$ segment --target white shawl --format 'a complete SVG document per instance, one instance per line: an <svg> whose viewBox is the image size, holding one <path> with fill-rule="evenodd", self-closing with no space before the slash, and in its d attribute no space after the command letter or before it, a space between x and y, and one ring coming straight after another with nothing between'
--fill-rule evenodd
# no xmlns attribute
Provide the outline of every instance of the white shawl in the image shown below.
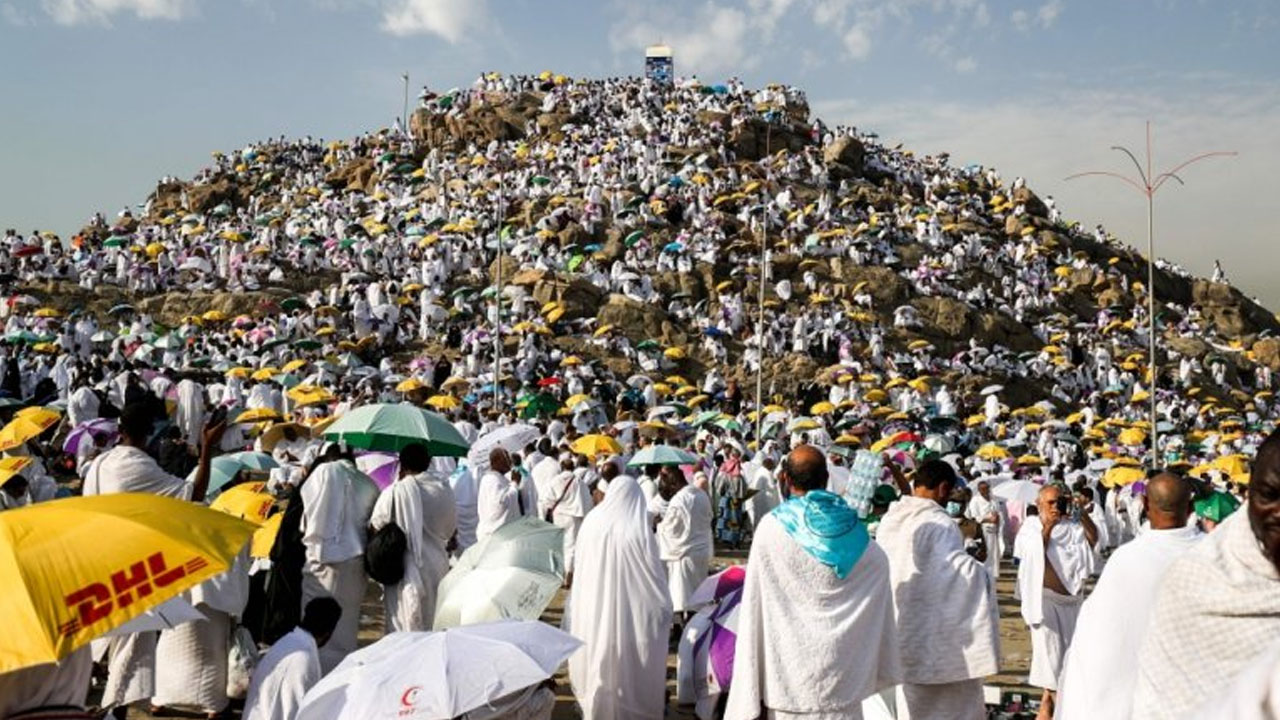
<svg viewBox="0 0 1280 720"><path fill-rule="evenodd" d="M1082 606L1059 686L1056 720L1130 720L1137 673L1138 650L1144 638L1160 581L1170 564L1204 537L1195 526L1168 530L1149 530L1120 548L1112 555L1093 592Z"/></svg>
<svg viewBox="0 0 1280 720"><path fill-rule="evenodd" d="M584 646L569 658L569 674L573 690L585 717L594 720L650 720L663 717L667 653L672 611L664 569L648 519L644 496L634 479L619 476L611 484L605 500L585 517L579 536L580 552L576 558L575 582L566 607L564 629L584 641Z"/></svg>
<svg viewBox="0 0 1280 720"><path fill-rule="evenodd" d="M761 519L753 541L739 614L733 678L725 716L726 720L755 720L763 707L790 713L811 713L823 718L860 717L862 700L882 689L902 682L887 556L872 541L847 577L840 580L830 568L807 553L771 514Z"/></svg>
<svg viewBox="0 0 1280 720"><path fill-rule="evenodd" d="M1021 614L1027 625L1036 626L1043 622L1042 595L1045 557L1051 562L1057 575L1070 595L1079 595L1089 575L1095 572L1096 555L1087 540L1082 526L1076 522L1063 521L1054 526L1047 549L1042 539L1043 526L1038 516L1030 516L1025 519L1014 541L1014 555L1020 562L1016 587L1021 601Z"/></svg>
<svg viewBox="0 0 1280 720"><path fill-rule="evenodd" d="M1198 546L1178 558L1169 567L1161 583L1149 628L1139 653L1138 681L1134 698L1134 720L1157 720L1181 718L1206 698L1220 691L1253 659L1268 648L1280 632L1280 574L1262 552L1251 530L1247 504L1226 520Z"/></svg>
<svg viewBox="0 0 1280 720"><path fill-rule="evenodd" d="M999 667L999 616L994 584L985 567L965 552L963 538L954 520L933 500L905 496L891 505L879 524L876 540L888 556L894 599L904 682L928 684L951 683L995 674Z"/></svg>

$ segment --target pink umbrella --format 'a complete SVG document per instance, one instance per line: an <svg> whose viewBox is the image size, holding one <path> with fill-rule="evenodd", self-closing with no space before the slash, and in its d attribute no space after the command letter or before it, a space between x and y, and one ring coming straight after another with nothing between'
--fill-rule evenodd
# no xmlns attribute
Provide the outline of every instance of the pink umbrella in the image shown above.
<svg viewBox="0 0 1280 720"><path fill-rule="evenodd" d="M380 489L386 489L395 481L399 474L398 458L395 454L379 452L369 452L359 455L356 459L357 468L368 475Z"/></svg>
<svg viewBox="0 0 1280 720"><path fill-rule="evenodd" d="M76 455L85 442L93 443L100 440L110 443L115 441L118 437L117 423L113 420L103 419L93 419L80 424L71 430L64 442L63 450L69 454Z"/></svg>

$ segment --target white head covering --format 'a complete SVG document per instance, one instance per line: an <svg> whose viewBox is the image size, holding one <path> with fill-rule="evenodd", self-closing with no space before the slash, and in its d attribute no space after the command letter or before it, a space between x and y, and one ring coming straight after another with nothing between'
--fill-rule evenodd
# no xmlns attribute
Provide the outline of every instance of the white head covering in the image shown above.
<svg viewBox="0 0 1280 720"><path fill-rule="evenodd" d="M586 643L568 660L572 687L585 717L661 717L663 713L667 649L672 613L664 566L660 560L655 536L650 527L645 497L635 479L621 475L610 483L604 501L587 515L579 532L574 585L566 610L565 629Z"/></svg>

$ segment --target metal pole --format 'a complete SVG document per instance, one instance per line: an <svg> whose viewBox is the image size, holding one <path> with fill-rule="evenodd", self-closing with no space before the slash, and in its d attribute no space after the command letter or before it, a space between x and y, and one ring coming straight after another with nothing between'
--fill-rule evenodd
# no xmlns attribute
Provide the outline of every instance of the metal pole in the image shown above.
<svg viewBox="0 0 1280 720"><path fill-rule="evenodd" d="M501 361L503 349L501 329L502 317L503 271L504 248L502 238L502 229L504 221L505 174L500 168L499 173L498 219L496 237L497 247L496 291L495 298L496 308L494 334L494 364L493 377L494 409L498 409L500 405L500 395Z"/></svg>
<svg viewBox="0 0 1280 720"><path fill-rule="evenodd" d="M1156 335L1154 261L1154 193L1149 190L1147 198L1148 275L1149 351L1150 385L1150 413L1152 456L1152 470L1159 470L1161 464L1159 454L1159 432L1157 424L1157 390L1159 369L1157 365L1156 349L1157 345Z"/></svg>
<svg viewBox="0 0 1280 720"><path fill-rule="evenodd" d="M763 406L762 398L763 386L763 364L765 352L764 333L764 321L765 285L768 277L767 244L768 216L768 202L763 203L762 236L760 252L760 261L757 332L758 358L756 377L756 432L757 452L762 448ZM769 157L771 137L771 124L766 125L766 138L765 157ZM764 188L767 197L769 190L768 184L769 174L766 168L766 180Z"/></svg>
<svg viewBox="0 0 1280 720"><path fill-rule="evenodd" d="M409 126L410 120L408 115L409 99L409 73L406 71L402 76L404 83L404 99L402 119L403 125L403 129L406 135L409 135Z"/></svg>

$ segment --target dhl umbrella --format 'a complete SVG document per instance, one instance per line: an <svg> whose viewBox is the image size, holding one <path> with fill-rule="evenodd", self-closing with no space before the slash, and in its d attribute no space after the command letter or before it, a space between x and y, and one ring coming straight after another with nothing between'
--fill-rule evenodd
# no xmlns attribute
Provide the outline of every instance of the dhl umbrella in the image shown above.
<svg viewBox="0 0 1280 720"><path fill-rule="evenodd" d="M265 491L266 484L261 482L252 482L234 486L218 494L209 507L214 510L242 519L260 526L267 520L275 503L274 497Z"/></svg>
<svg viewBox="0 0 1280 720"><path fill-rule="evenodd" d="M602 455L617 455L621 453L622 449L619 443L609 436L598 434L589 434L579 438L571 444L570 449L575 453L592 458Z"/></svg>
<svg viewBox="0 0 1280 720"><path fill-rule="evenodd" d="M31 407L18 412L10 422L0 429L0 451L6 451L19 447L24 443L36 437L56 424L61 420L61 414L53 410L41 407Z"/></svg>
<svg viewBox="0 0 1280 720"><path fill-rule="evenodd" d="M271 516L259 527L254 531L250 546L250 556L256 558L269 558L270 553L280 529L284 515L283 511Z"/></svg>
<svg viewBox="0 0 1280 720"><path fill-rule="evenodd" d="M31 456L21 456L19 457L10 457L0 458L0 488L32 462Z"/></svg>
<svg viewBox="0 0 1280 720"><path fill-rule="evenodd" d="M189 502L145 494L116 494L56 500L0 513L0 587L0 621L6 629L0 636L0 674L38 665L55 662L103 634L188 589L227 570L254 530L251 524Z"/></svg>

